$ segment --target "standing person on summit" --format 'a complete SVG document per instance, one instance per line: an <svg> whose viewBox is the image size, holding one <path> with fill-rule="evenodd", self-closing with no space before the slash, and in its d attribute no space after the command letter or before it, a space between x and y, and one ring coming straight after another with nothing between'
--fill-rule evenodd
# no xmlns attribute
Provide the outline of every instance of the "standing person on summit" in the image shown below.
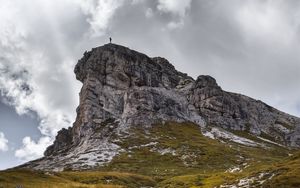
<svg viewBox="0 0 300 188"><path fill-rule="evenodd" d="M112 42L112 38L110 37L109 36L110 44Z"/></svg>

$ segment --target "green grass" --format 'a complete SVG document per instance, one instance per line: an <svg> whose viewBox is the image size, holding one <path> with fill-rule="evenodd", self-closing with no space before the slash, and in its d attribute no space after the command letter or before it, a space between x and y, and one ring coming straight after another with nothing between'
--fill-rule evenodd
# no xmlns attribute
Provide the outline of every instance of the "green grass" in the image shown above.
<svg viewBox="0 0 300 188"><path fill-rule="evenodd" d="M219 186L223 184L232 184L237 183L240 179L245 178L254 177L258 177L260 173L265 172L271 173L265 178L265 182L260 186L259 181L255 181L251 184L252 187L279 188L300 188L300 153L294 155L294 157L290 157L286 159L279 163L275 163L267 165L258 165L248 169L246 169L241 172L235 173L231 173L223 172L203 174L199 174L180 176L174 177L161 182L158 185L158 187L167 188L177 187L180 185L183 187L189 187L208 188L215 187ZM274 175L271 179L267 179L273 174Z"/></svg>
<svg viewBox="0 0 300 188"><path fill-rule="evenodd" d="M110 164L104 168L100 168L100 170L117 171L123 171L141 174L159 178L166 178L178 175L224 171L232 166L241 164L246 162L250 164L259 163L269 163L278 161L287 156L289 151L286 149L275 146L266 149L259 147L248 147L234 143L230 143L230 147L227 143L222 143L217 140L211 139L202 135L199 126L191 123L175 123L173 122L162 125L155 125L145 131L144 129L136 127L129 131L133 133L131 137L117 143L127 150L131 147L157 142L156 146L151 146L133 149L129 152L124 152L120 155L114 158ZM170 149L176 153L176 155L168 154L162 155L155 151L153 151L153 148L162 149ZM185 155L193 156L185 159L181 157Z"/></svg>
<svg viewBox="0 0 300 188"><path fill-rule="evenodd" d="M147 176L128 173L112 172L101 172L97 171L79 172L69 171L71 172L63 172L55 174L59 177L70 180L74 182L91 185L96 184L107 184L107 183L115 185L122 185L128 187L152 186L153 186L157 183L150 177L147 177Z"/></svg>
<svg viewBox="0 0 300 188"><path fill-rule="evenodd" d="M13 187L15 188L18 184L24 187L30 187L34 188L43 187L47 188L47 187L51 188L66 187L84 187L84 186L75 182L69 181L69 180L57 177L58 176L47 175L44 173L40 172L36 172L28 170L9 170L1 172L0 173L0 187L6 188Z"/></svg>
<svg viewBox="0 0 300 188"><path fill-rule="evenodd" d="M90 188L99 187L127 187L131 188L140 187L159 187L163 188L182 187L196 187L206 188L215 187L225 184L236 184L240 179L248 177L256 177L262 172L268 172L275 175L273 178L264 182L263 187L300 187L300 154L290 150L274 145L267 145L267 148L257 147L249 147L231 142L225 143L205 137L201 134L199 126L191 123L178 123L170 122L163 125L155 125L146 130L136 126L129 131L133 134L130 137L119 141L119 145L126 150L116 157L107 165L103 167L99 167L93 171L66 171L58 173L48 173L26 170L9 170L0 172L0 187L16 187L16 185L23 185L23 188L28 187L32 188L43 187L50 188L63 187L61 188L74 187ZM255 141L259 141L253 135L243 132L235 132L235 134L251 139ZM224 171L235 166L244 167L241 172L228 173ZM162 155L157 151L161 150L167 149L173 152ZM158 144L141 147L136 147L154 142ZM294 153L292 157L288 157L288 153ZM254 181L253 186L257 185L259 183ZM244 168L246 164L248 168Z"/></svg>
<svg viewBox="0 0 300 188"><path fill-rule="evenodd" d="M275 164L268 169L269 170L275 173L277 173L277 175L265 184L265 187L276 187L280 188L287 187L295 187L299 188L300 186L300 152L297 153L280 163L276 164Z"/></svg>
<svg viewBox="0 0 300 188"><path fill-rule="evenodd" d="M73 187L84 188L112 188L127 187L131 188L145 186L153 186L157 183L150 177L128 173L110 172L88 171L81 172L79 171L68 172L52 173L51 174L39 171L23 170L8 170L0 172L0 187L7 188L14 188L18 185L22 185L22 188L69 188Z"/></svg>
<svg viewBox="0 0 300 188"><path fill-rule="evenodd" d="M127 150L129 148L150 143L157 142L156 146L151 146L139 148L131 149L131 152L125 152L114 158L112 162L107 166L101 169L117 171L124 171L124 170L134 173L143 174L154 177L158 179L170 177L177 175L211 171L224 170L237 163L239 152L226 146L218 141L205 137L201 134L199 126L189 123L167 123L164 125L156 125L146 131L140 128L135 128L129 132L134 133L132 137L118 143L120 145ZM168 149L175 152L176 156L169 153L162 155L153 149L159 150ZM184 155L193 156L182 159Z"/></svg>

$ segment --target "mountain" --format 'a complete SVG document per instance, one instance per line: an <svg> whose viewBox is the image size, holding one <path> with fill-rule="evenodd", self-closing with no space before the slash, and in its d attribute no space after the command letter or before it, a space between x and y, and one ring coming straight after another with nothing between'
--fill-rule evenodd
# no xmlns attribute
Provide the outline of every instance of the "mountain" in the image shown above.
<svg viewBox="0 0 300 188"><path fill-rule="evenodd" d="M280 111L262 102L243 95L224 91L211 76L201 75L195 80L186 74L176 70L174 66L165 59L160 57L151 58L146 55L122 46L114 44L106 44L84 53L83 57L79 60L75 68L76 79L81 81L83 85L79 95L80 103L77 109L77 118L72 127L60 130L53 145L48 147L43 158L29 162L15 169L30 169L54 172L91 170L128 172L151 177L156 182L160 182L158 187L189 187L182 182L191 182L190 186L210 185L228 187L232 186L243 187L242 183L249 182L258 185L267 184L283 173L271 170L271 164L281 161L294 153L300 146L300 119Z"/></svg>

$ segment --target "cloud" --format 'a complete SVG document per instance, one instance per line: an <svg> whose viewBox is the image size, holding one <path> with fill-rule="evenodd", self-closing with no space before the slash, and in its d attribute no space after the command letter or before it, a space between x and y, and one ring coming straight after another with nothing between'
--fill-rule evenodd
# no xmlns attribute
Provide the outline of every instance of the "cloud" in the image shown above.
<svg viewBox="0 0 300 188"><path fill-rule="evenodd" d="M123 0L110 1L108 0L68 0L62 1L58 0L48 1L31 0L26 2L19 0L14 0L10 1L0 0L0 21L1 25L0 30L0 94L4 97L7 104L14 106L18 114L31 114L33 111L37 116L40 125L38 127L43 136L39 140L35 141L28 137L24 138L22 148L16 151L15 155L25 160L41 157L45 148L53 142L58 130L71 126L76 117L76 106L78 106L78 93L80 89L80 83L76 81L73 69L77 60L80 56L91 44L95 37L103 36L108 28L110 19L113 17L115 11L123 4Z"/></svg>
<svg viewBox="0 0 300 188"><path fill-rule="evenodd" d="M2 132L0 132L0 151L2 151L3 152L8 150L8 141L5 137L4 133Z"/></svg>
<svg viewBox="0 0 300 188"><path fill-rule="evenodd" d="M172 21L167 24L167 28L172 30L175 29L181 28L185 25L184 24L183 20L181 20L177 22Z"/></svg>
<svg viewBox="0 0 300 188"><path fill-rule="evenodd" d="M300 90L296 86L300 79L299 75L300 65L300 57L297 49L300 47L299 38L300 19L299 9L299 2L293 1L289 2L283 1L246 1L239 5L239 9L233 10L233 17L241 34L243 41L242 45L245 51L245 57L249 57L244 60L244 69L246 65L255 78L245 78L256 82L257 86L248 86L248 93L253 93L255 98L259 98L283 110L296 115L300 115L300 111L296 109L300 102L299 96Z"/></svg>
<svg viewBox="0 0 300 188"><path fill-rule="evenodd" d="M147 8L146 13L145 14L146 18L150 18L153 17L153 10L151 8Z"/></svg>
<svg viewBox="0 0 300 188"><path fill-rule="evenodd" d="M0 94L6 98L6 103L15 107L17 114L27 114L31 112L36 113L40 124L39 128L44 137L35 143L26 137L23 148L16 152L16 156L26 159L32 159L32 157L40 157L45 149L53 140L59 129L73 125L71 124L75 119L75 110L78 103L77 95L80 85L75 79L72 71L76 60L72 54L71 56L67 48L71 48L72 43L69 39L69 33L64 30L65 34L61 35L62 29L55 23L67 22L81 14L75 9L75 5L64 2L55 2L45 5L34 0L29 3L25 3L16 0L14 1L1 1L0 20L1 25L0 32ZM36 149L30 150L30 146L35 146ZM62 44L63 40L66 43Z"/></svg>
<svg viewBox="0 0 300 188"><path fill-rule="evenodd" d="M164 12L169 13L176 14L174 15L179 15L180 17L184 17L186 13L186 11L190 8L191 4L191 0L179 0L181 1L173 0L158 0L158 2L157 9Z"/></svg>
<svg viewBox="0 0 300 188"><path fill-rule="evenodd" d="M33 141L30 137L25 137L22 142L23 142L23 146L22 148L15 151L15 156L22 160L23 161L27 161L35 159L40 157L43 156L43 153L45 150L44 146L47 145L51 144L51 139L48 137L41 137L38 142Z"/></svg>
<svg viewBox="0 0 300 188"><path fill-rule="evenodd" d="M106 32L107 27L109 26L109 22L110 20L113 16L115 12L124 2L124 0L77 0L73 2L76 2L80 6L84 13L85 14L89 16L87 19L88 22L91 26L90 30L91 32L89 33L91 37L102 35ZM134 2L137 3L139 2Z"/></svg>
<svg viewBox="0 0 300 188"><path fill-rule="evenodd" d="M247 1L236 11L236 15L235 17L243 30L243 32L253 39L258 40L268 41L273 43L276 42L282 45L285 44L289 45L296 37L297 33L295 33L299 24L299 18L300 14L291 14L289 11L285 10L285 4L281 1Z"/></svg>
<svg viewBox="0 0 300 188"><path fill-rule="evenodd" d="M187 10L189 10L191 5L192 0L179 0L181 1L173 0L158 0L158 2L157 9L162 12L166 13L170 13L175 16L175 20L174 18L167 24L167 28L171 30L175 29L182 28L184 24L184 18L186 14Z"/></svg>

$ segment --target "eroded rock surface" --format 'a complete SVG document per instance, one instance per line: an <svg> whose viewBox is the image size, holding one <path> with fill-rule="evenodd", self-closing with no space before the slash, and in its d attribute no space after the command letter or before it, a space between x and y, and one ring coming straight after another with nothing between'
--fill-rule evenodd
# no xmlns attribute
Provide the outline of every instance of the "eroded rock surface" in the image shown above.
<svg viewBox="0 0 300 188"><path fill-rule="evenodd" d="M207 76L199 76L190 90L188 98L190 103L192 103L197 109L199 113L206 121L210 125L233 130L246 131L256 135L268 135L277 141L286 145L299 147L299 127L300 123L299 118L284 113L262 102L243 95L224 91L217 84L214 78Z"/></svg>
<svg viewBox="0 0 300 188"><path fill-rule="evenodd" d="M97 167L109 162L113 157L124 150L117 144L120 140L128 137L133 133L127 132L129 126L141 126L146 128L156 123L162 124L167 121L186 122L193 122L201 127L205 131L209 131L213 126L229 130L237 130L246 131L258 136L267 135L275 141L290 147L300 147L300 119L279 111L261 102L243 95L223 91L214 78L207 76L200 76L195 80L186 74L179 72L165 59L160 57L150 58L143 54L115 44L107 44L84 53L83 57L79 60L75 68L76 78L83 83L80 93L80 103L77 109L77 118L72 128L64 129L59 132L53 145L46 150L45 157L39 160L25 164L24 167L47 170L80 169L87 169Z"/></svg>

